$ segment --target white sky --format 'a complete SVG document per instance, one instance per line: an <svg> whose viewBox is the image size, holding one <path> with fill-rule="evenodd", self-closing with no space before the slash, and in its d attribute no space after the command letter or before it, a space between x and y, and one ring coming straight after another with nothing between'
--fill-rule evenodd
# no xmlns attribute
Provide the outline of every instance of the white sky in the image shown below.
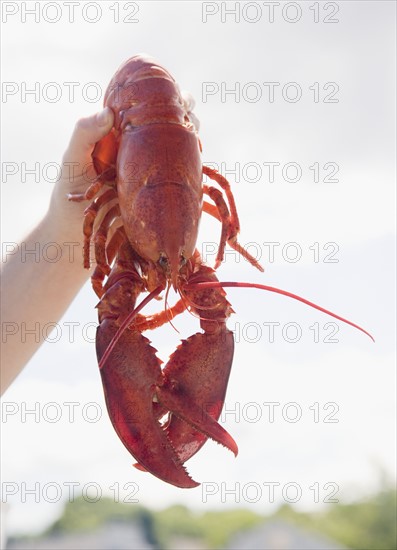
<svg viewBox="0 0 397 550"><path fill-rule="evenodd" d="M56 17L55 6L41 1L37 22L28 14L24 23L23 5L31 9L34 3L2 2L4 24L2 26L3 92L16 91L2 97L2 243L18 242L40 220L48 204L52 183L42 174L38 184L32 175L22 175L38 161L41 171L48 162L59 163L76 120L100 109L101 101L89 102L83 92L94 93L92 82L104 90L116 69L127 57L147 51L174 75L182 89L188 89L196 98L204 162L223 162L228 170L238 162L246 176L238 181L230 176L242 224L241 243L252 243L263 253L264 276L242 261L236 262L232 253L218 272L220 280L256 281L289 289L349 318L370 330L376 338L376 345L353 329L339 325L338 343L323 343L332 329L331 319L278 296L271 296L250 290L230 290L228 294L236 312L229 324L239 337L225 407L237 412L224 415L224 425L240 446L238 459L210 441L186 466L203 487L185 492L131 468L131 459L111 427L105 412L98 422L83 420L89 401L104 407L91 329L84 326L96 323L95 296L88 284L81 291L60 322L57 341L45 343L3 398L7 412L15 406L13 415L3 416L2 428L3 446L2 479L16 487L16 495L6 497L9 533L39 530L52 521L67 497L67 484L77 482L76 495L81 495L84 483L97 483L104 496L117 484L137 483L135 497L142 504L157 508L174 503L184 503L198 510L249 505L259 513L274 511L283 500L281 489L287 482L303 488L299 505L316 510L333 486L323 487L327 482L339 485L338 498L350 498L376 487L379 466L394 476L395 449L394 279L395 173L395 4L392 2L318 3L320 23L313 23L312 2L300 2L301 17L295 24L285 20L296 16L282 2L275 10L273 24L262 2L252 3L248 12L240 4L240 23L230 14L221 19L225 3L137 2L136 23L114 22L114 2L83 2L76 6L75 23L69 23L66 2L58 2L60 21L52 24L44 20ZM164 361L178 343L178 335L168 326L148 335ZM221 93L203 98L204 84L228 90L237 85L242 92L238 102L232 94L222 102ZM218 242L219 227L208 219L202 220L200 242ZM281 167L293 161L302 169L302 178L297 183L282 180ZM197 331L197 322L189 315L180 316L175 323L183 338ZM281 409L289 402L297 402L303 417L294 424L282 418ZM336 163L338 182L314 182L312 165L320 163L320 180L332 171L325 163ZM302 340L293 344L281 336L286 323L296 323L302 328ZM283 100L281 90L286 83L298 83L302 99L294 103ZM322 421L337 403L336 423L313 422L314 411L308 408L318 402ZM287 243L296 242L302 258L293 264L280 253ZM42 490L50 482L63 489L59 503L50 503ZM37 424L32 415L23 422L22 407L33 408L36 401L40 412ZM40 498L36 503L32 495L23 502L23 489L39 484ZM280 402L273 424L269 422L265 402ZM270 342L263 322L278 322L274 344ZM68 421L65 402L78 402L74 423ZM275 503L270 502L264 485L267 481L281 484L275 489ZM263 163L280 162L271 184ZM63 416L53 424L47 420L56 413L45 405L56 402ZM131 13L135 3L119 2L120 19ZM58 102L47 101L55 89L45 85L55 82L63 94ZM273 103L268 102L268 87L262 83L279 82ZM265 242L276 242L275 262L270 262ZM72 343L68 340L68 323L79 323ZM74 101L69 101L66 83L76 82ZM313 503L314 490L308 488L318 483L320 488L320 504ZM23 95L36 81L41 96ZM255 181L247 166L261 168L262 177ZM336 90L337 103L323 103L324 96ZM320 343L314 343L313 323L320 323ZM336 252L337 263L323 263L326 253ZM313 243L319 243L319 263L314 261ZM203 10L220 10L203 22ZM97 6L98 22L84 22L83 14L93 20ZM256 102L250 101L255 90L263 95ZM339 20L335 23L322 23L325 16ZM134 486L121 490L121 501ZM237 494L224 494L224 489L236 488ZM317 82L320 102L313 101ZM18 172L13 176L6 174L14 166Z"/></svg>

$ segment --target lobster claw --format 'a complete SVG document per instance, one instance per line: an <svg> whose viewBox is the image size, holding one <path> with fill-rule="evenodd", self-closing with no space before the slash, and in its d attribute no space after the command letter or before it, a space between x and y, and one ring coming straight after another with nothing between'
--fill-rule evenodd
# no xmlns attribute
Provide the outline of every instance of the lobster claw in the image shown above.
<svg viewBox="0 0 397 550"><path fill-rule="evenodd" d="M145 469L161 479L176 486L186 488L195 487L199 484L190 478L172 446L165 431L161 427L152 411L157 386L162 384L163 375L160 366L160 361L155 354L156 350L150 346L149 341L138 332L126 329L121 336L117 345L110 355L108 360L100 371L109 415L116 432L128 450ZM105 319L98 328L96 343L98 361L102 357L118 328L117 324L112 319Z"/></svg>
<svg viewBox="0 0 397 550"><path fill-rule="evenodd" d="M184 462L190 458L202 447L209 437L228 448L237 456L238 450L237 445L231 436L217 423L223 407L234 353L234 339L231 331L225 329L215 333L198 333L183 341L171 357L164 370L165 384L158 390L158 398L160 403L173 412L166 428L166 432L180 460Z"/></svg>
<svg viewBox="0 0 397 550"><path fill-rule="evenodd" d="M183 463L197 452L209 437L222 444L237 454L237 446L233 439L217 422L222 408L233 356L233 337L230 331L217 334L196 334L180 344L163 371L155 350L140 332L126 329L101 370L101 374L109 416L118 435L128 450L137 460L139 469L148 471L163 480L179 487L190 488L198 485L186 472ZM117 330L117 325L112 319L104 319L97 330L97 353L99 361ZM162 427L158 419L168 411L170 415L169 422Z"/></svg>

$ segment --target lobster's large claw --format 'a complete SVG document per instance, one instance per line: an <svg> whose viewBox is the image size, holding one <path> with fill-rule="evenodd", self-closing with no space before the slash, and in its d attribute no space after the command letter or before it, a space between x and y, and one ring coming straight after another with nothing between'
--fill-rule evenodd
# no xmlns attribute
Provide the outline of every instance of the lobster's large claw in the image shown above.
<svg viewBox="0 0 397 550"><path fill-rule="evenodd" d="M160 366L160 361L155 354L156 350L150 346L149 340L136 331L127 330L125 330L101 371L102 379L108 411L115 430L128 450L146 470L163 480L176 486L186 488L196 487L198 483L191 479L184 468L165 431L161 426L153 413L153 401L156 397L156 387L163 385L163 376ZM105 319L98 328L96 342L98 360L100 360L117 330L117 324L110 319Z"/></svg>
<svg viewBox="0 0 397 550"><path fill-rule="evenodd" d="M184 462L193 456L204 444L209 437L229 448L236 456L238 451L237 445L233 439L217 422L223 406L234 353L234 339L231 331L225 329L214 333L198 333L183 341L173 354L164 370L165 381L163 386L158 390L158 401L173 413L166 429L169 438L181 461Z"/></svg>
<svg viewBox="0 0 397 550"><path fill-rule="evenodd" d="M100 372L102 379L108 411L114 428L127 449L138 461L138 467L149 472L167 482L182 488L196 487L198 483L191 479L182 464L194 455L210 437L228 448L237 455L237 446L234 440L217 422L223 406L234 350L233 334L227 330L213 334L196 334L181 343L170 359L165 369L161 371L160 362L148 340L138 332L127 329L123 333ZM110 319L104 319L98 329L96 343L99 362L119 326ZM160 425L159 418L165 410L170 412L170 419L166 427Z"/></svg>

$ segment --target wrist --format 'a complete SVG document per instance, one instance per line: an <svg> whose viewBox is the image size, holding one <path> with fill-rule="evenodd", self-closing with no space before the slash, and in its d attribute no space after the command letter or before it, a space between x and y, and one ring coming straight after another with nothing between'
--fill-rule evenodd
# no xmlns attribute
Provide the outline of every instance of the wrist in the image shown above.
<svg viewBox="0 0 397 550"><path fill-rule="evenodd" d="M69 207L74 206L69 204L58 209L52 200L50 206L40 225L41 229L41 233L49 243L54 243L54 247L63 253L69 254L69 250L73 249L74 253L74 257L82 258L82 250L84 238L83 231L83 222L84 216L83 211L76 217L74 212L69 212ZM65 196L65 202L68 202Z"/></svg>
<svg viewBox="0 0 397 550"><path fill-rule="evenodd" d="M44 219L49 231L60 240L65 239L77 241L83 243L83 234L84 212L90 201L78 202L72 202L68 200L66 189L62 188L59 181L58 183L59 187L54 189L51 199L49 207Z"/></svg>

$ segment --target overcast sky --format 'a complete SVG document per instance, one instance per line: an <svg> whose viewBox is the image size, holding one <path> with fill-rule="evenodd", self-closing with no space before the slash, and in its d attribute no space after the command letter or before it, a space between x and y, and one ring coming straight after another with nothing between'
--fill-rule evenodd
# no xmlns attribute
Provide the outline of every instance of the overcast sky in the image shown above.
<svg viewBox="0 0 397 550"><path fill-rule="evenodd" d="M250 290L233 289L227 292L236 312L228 325L236 332L236 352L222 421L240 447L238 458L211 441L186 465L194 478L203 483L202 488L182 491L130 467L132 460L111 427L104 406L93 341L96 297L87 283L52 334L3 398L3 480L9 483L6 495L9 532L40 530L56 517L74 482L76 496L81 496L88 482L109 497L120 487L120 501L131 495L142 504L156 508L182 502L199 510L246 505L260 513L269 512L298 493L297 505L316 510L326 498L352 498L376 487L379 467L394 476L395 422L394 305L395 149L395 2L353 2L316 3L262 3L236 4L207 2L118 2L81 2L72 14L69 2L42 2L36 16L24 13L33 2L2 2L3 97L2 110L2 253L12 243L18 243L46 212L55 172L77 119L100 110L103 92L118 66L130 56L145 51L157 59L196 100L204 162L215 163L230 178L241 218L241 242L260 254L266 273L261 274L230 253L219 270L220 280L255 281L286 288L346 316L371 331L377 344L354 330L284 298ZM182 338L198 331L197 320L186 314L174 321L180 337L169 325L148 335L164 362ZM203 217L199 246L212 264L212 243L218 243L219 225ZM39 502L22 492L38 484ZM31 409L38 403L39 417L24 416L24 407ZM274 502L269 497L267 482L276 483ZM76 402L74 422L69 421L70 402ZM39 167L39 181L29 172L37 162ZM276 403L273 423L269 416L270 402ZM78 323L71 339L69 323ZM38 97L25 92L35 88ZM268 328L274 326L274 343ZM58 422L49 421L61 411Z"/></svg>

